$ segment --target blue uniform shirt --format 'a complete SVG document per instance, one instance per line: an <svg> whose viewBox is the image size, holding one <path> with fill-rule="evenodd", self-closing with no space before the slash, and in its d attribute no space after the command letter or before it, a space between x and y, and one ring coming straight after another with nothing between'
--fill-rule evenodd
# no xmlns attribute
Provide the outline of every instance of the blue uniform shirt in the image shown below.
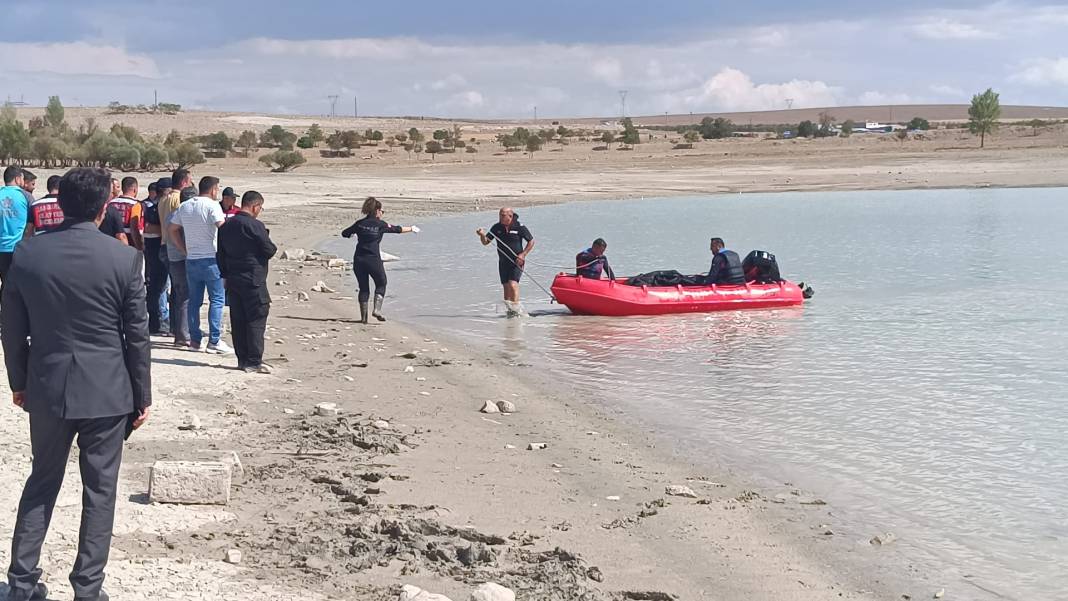
<svg viewBox="0 0 1068 601"><path fill-rule="evenodd" d="M27 196L20 187L11 185L0 188L0 253L11 253L22 239L27 224L29 204Z"/></svg>

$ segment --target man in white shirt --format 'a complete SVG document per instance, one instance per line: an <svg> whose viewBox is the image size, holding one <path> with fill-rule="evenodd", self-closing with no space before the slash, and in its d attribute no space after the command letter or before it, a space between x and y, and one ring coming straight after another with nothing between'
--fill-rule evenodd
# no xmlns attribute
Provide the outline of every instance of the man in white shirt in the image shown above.
<svg viewBox="0 0 1068 601"><path fill-rule="evenodd" d="M194 350L228 355L233 350L221 339L223 311L225 300L224 284L216 259L218 228L225 222L225 215L218 200L220 191L218 178L207 176L201 179L198 188L200 195L184 203L175 211L168 226L169 242L186 255L186 274L189 286L189 304L188 317L191 343ZM209 298L209 339L205 349L200 321L200 309L204 301L205 290Z"/></svg>

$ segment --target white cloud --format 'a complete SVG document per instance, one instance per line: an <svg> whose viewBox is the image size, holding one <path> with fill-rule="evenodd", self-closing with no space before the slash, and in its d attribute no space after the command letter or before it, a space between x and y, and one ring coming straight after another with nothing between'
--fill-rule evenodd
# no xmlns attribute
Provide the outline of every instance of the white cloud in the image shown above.
<svg viewBox="0 0 1068 601"><path fill-rule="evenodd" d="M89 44L85 42L59 43L8 43L0 42L0 56L3 56L5 68L9 71L28 73L43 72L65 75L130 76L148 78L157 78L161 75L155 62L152 58L143 55L131 54L122 48L115 46Z"/></svg>
<svg viewBox="0 0 1068 601"><path fill-rule="evenodd" d="M1038 59L1027 61L1021 71L1012 76L1012 80L1036 86L1063 86L1068 85L1068 56L1058 58L1050 58Z"/></svg>
<svg viewBox="0 0 1068 601"><path fill-rule="evenodd" d="M857 98L857 103L861 105L877 105L916 104L920 100L910 95L902 93L885 93L878 91L866 91Z"/></svg>
<svg viewBox="0 0 1068 601"><path fill-rule="evenodd" d="M434 81L429 86L431 90L439 91L459 88L467 85L466 79L462 76L453 72L444 78Z"/></svg>
<svg viewBox="0 0 1068 601"><path fill-rule="evenodd" d="M934 84L929 87L929 90L934 94L944 97L958 97L962 99L966 98L966 94L962 89L950 85L940 84Z"/></svg>
<svg viewBox="0 0 1068 601"><path fill-rule="evenodd" d="M769 83L755 84L749 75L737 69L726 67L705 82L702 86L685 97L685 104L694 109L701 110L738 111L777 110L786 108L790 99L794 108L832 106L838 104L837 89L821 81L796 80L775 84Z"/></svg>
<svg viewBox="0 0 1068 601"><path fill-rule="evenodd" d="M922 39L935 40L963 40L986 39L997 37L996 33L979 28L970 24L946 18L937 18L913 24L909 29L913 35Z"/></svg>
<svg viewBox="0 0 1068 601"><path fill-rule="evenodd" d="M767 50L778 49L786 47L789 41L789 31L783 27L766 26L753 29L746 35L745 40L748 45L753 48L759 50Z"/></svg>
<svg viewBox="0 0 1068 601"><path fill-rule="evenodd" d="M469 90L454 96L455 99L464 106L468 108L481 108L485 103L484 97L479 91Z"/></svg>
<svg viewBox="0 0 1068 601"><path fill-rule="evenodd" d="M598 79L610 85L617 86L622 82L623 74L623 67L619 60L612 58L602 58L594 62L591 67L592 74Z"/></svg>
<svg viewBox="0 0 1068 601"><path fill-rule="evenodd" d="M305 56L332 59L363 59L396 60L412 59L420 55L432 55L440 52L447 47L436 47L412 38L361 38L326 40L293 40L262 38L254 38L245 43L253 52L269 56Z"/></svg>

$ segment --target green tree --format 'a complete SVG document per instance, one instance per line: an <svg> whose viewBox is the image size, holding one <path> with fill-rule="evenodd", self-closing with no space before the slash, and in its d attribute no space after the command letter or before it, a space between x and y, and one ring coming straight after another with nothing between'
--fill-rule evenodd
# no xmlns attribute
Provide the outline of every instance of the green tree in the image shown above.
<svg viewBox="0 0 1068 601"><path fill-rule="evenodd" d="M262 133L260 137L260 145L267 147L275 147L290 151L297 139L296 134L288 131L278 125L274 125L269 129Z"/></svg>
<svg viewBox="0 0 1068 601"><path fill-rule="evenodd" d="M851 136L856 125L855 121L849 119L842 123L841 130L841 137L847 137Z"/></svg>
<svg viewBox="0 0 1068 601"><path fill-rule="evenodd" d="M299 138L296 144L298 148L305 149L310 149L314 147L314 143L310 136L306 135Z"/></svg>
<svg viewBox="0 0 1068 601"><path fill-rule="evenodd" d="M133 127L117 123L112 125L110 132L113 135L131 144L142 143L143 139L139 132Z"/></svg>
<svg viewBox="0 0 1068 601"><path fill-rule="evenodd" d="M912 130L921 130L925 131L930 129L930 125L928 120L920 117L914 117L907 125L907 129Z"/></svg>
<svg viewBox="0 0 1068 601"><path fill-rule="evenodd" d="M443 129L438 129L433 132L432 136L434 140L439 141L443 141L450 138L450 134L449 130Z"/></svg>
<svg viewBox="0 0 1068 601"><path fill-rule="evenodd" d="M61 128L65 120L65 110L58 96L50 96L45 111L45 119L50 126L57 130Z"/></svg>
<svg viewBox="0 0 1068 601"><path fill-rule="evenodd" d="M182 142L169 149L170 161L175 164L177 168L188 168L207 161L200 149L190 142Z"/></svg>
<svg viewBox="0 0 1068 601"><path fill-rule="evenodd" d="M699 129L701 136L705 139L721 139L729 137L733 134L734 126L730 120L720 117L714 118L710 117L706 117L702 119Z"/></svg>
<svg viewBox="0 0 1068 601"><path fill-rule="evenodd" d="M378 130L374 130L372 133L371 138L374 141L383 141L384 139L384 133Z"/></svg>
<svg viewBox="0 0 1068 601"><path fill-rule="evenodd" d="M180 133L176 130L172 130L165 138L164 142L164 146L168 147L168 148L176 146L181 143L183 139Z"/></svg>
<svg viewBox="0 0 1068 601"><path fill-rule="evenodd" d="M300 152L288 150L280 150L267 154L259 158L260 162L272 168L273 172L284 172L289 171L305 163L306 159Z"/></svg>
<svg viewBox="0 0 1068 601"><path fill-rule="evenodd" d="M221 153L230 152L233 148L233 140L223 132L220 131L213 134L206 135L202 139L202 144L205 149L212 152Z"/></svg>
<svg viewBox="0 0 1068 601"><path fill-rule="evenodd" d="M31 155L41 165L46 168L57 167L70 157L71 149L63 140L48 135L44 135L34 139L32 144Z"/></svg>
<svg viewBox="0 0 1068 601"><path fill-rule="evenodd" d="M169 158L165 149L158 144L151 144L146 145L141 155L141 168L147 170L154 171L167 164Z"/></svg>
<svg viewBox="0 0 1068 601"><path fill-rule="evenodd" d="M529 130L523 127L517 127L513 134L517 141L519 141L521 145L526 143L526 142L532 135Z"/></svg>
<svg viewBox="0 0 1068 601"><path fill-rule="evenodd" d="M981 148L985 148L985 136L992 135L996 131L1001 113L999 94L989 88L984 92L973 96L969 110L969 129L971 133L981 135Z"/></svg>
<svg viewBox="0 0 1068 601"><path fill-rule="evenodd" d="M538 132L538 136L541 137L544 142L547 143L551 142L556 136L556 130L551 128L546 128L548 129L543 129Z"/></svg>
<svg viewBox="0 0 1068 601"><path fill-rule="evenodd" d="M640 134L630 118L628 117L623 119L622 126L623 124L624 130L620 139L623 144L630 146L640 143Z"/></svg>
<svg viewBox="0 0 1068 601"><path fill-rule="evenodd" d="M417 143L424 142L425 137L417 128L413 127L408 130L408 137L413 143Z"/></svg>
<svg viewBox="0 0 1068 601"><path fill-rule="evenodd" d="M408 139L408 135L405 133L399 133L394 136L394 137L397 141L398 142L402 144L406 143Z"/></svg>
<svg viewBox="0 0 1068 601"><path fill-rule="evenodd" d="M305 137L311 140L312 146L316 146L325 140L325 135L319 124L313 123L306 132Z"/></svg>
<svg viewBox="0 0 1068 601"><path fill-rule="evenodd" d="M829 137L834 135L834 123L838 120L825 110L824 112L819 113L819 126L815 134L816 137Z"/></svg>
<svg viewBox="0 0 1068 601"><path fill-rule="evenodd" d="M529 136L527 139L525 144L527 152L532 156L536 151L541 150L543 143L542 137L537 136Z"/></svg>
<svg viewBox="0 0 1068 601"><path fill-rule="evenodd" d="M607 145L611 145L615 141L616 137L614 133L610 131L605 131L602 136L601 139L602 142Z"/></svg>
<svg viewBox="0 0 1068 601"><path fill-rule="evenodd" d="M438 140L432 140L426 143L425 149L427 153L431 154L433 161L438 153L442 152L443 148L442 143ZM435 136L437 133L435 131Z"/></svg>
<svg viewBox="0 0 1068 601"><path fill-rule="evenodd" d="M5 117L0 118L0 162L6 162L13 159L17 161L21 161L30 155L32 148L32 140L28 130L23 126L22 122L16 119L9 119Z"/></svg>
<svg viewBox="0 0 1068 601"><path fill-rule="evenodd" d="M341 147L351 151L353 149L358 149L365 138L358 132L354 130L346 130L339 133L339 136Z"/></svg>
<svg viewBox="0 0 1068 601"><path fill-rule="evenodd" d="M699 141L701 137L700 132L693 130L689 130L683 133L684 140L688 143L695 143Z"/></svg>
<svg viewBox="0 0 1068 601"><path fill-rule="evenodd" d="M1038 130L1045 127L1049 125L1049 123L1043 120L1039 119L1034 119L1025 123L1026 126L1032 127L1033 131L1033 136L1038 136Z"/></svg>
<svg viewBox="0 0 1068 601"><path fill-rule="evenodd" d="M254 131L244 130L235 143L238 147L243 148L246 156L257 146L257 137Z"/></svg>
<svg viewBox="0 0 1068 601"><path fill-rule="evenodd" d="M805 120L798 125L797 132L797 137L810 138L815 137L816 131L816 126L811 120Z"/></svg>

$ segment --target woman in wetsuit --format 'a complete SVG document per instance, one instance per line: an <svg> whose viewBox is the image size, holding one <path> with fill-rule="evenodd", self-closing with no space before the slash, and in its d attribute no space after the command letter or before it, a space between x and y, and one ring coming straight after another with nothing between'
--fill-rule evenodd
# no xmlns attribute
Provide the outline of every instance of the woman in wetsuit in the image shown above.
<svg viewBox="0 0 1068 601"><path fill-rule="evenodd" d="M358 297L362 323L368 323L368 302L370 295L369 279L374 281L375 291L373 316L380 321L386 321L381 312L386 289L387 280L380 252L380 243L384 233L401 233L420 232L416 226L406 227L392 226L382 220L383 210L381 202L370 196L364 203L361 212L365 216L343 231L341 236L349 238L356 234L357 240L353 261L355 275L359 285Z"/></svg>

